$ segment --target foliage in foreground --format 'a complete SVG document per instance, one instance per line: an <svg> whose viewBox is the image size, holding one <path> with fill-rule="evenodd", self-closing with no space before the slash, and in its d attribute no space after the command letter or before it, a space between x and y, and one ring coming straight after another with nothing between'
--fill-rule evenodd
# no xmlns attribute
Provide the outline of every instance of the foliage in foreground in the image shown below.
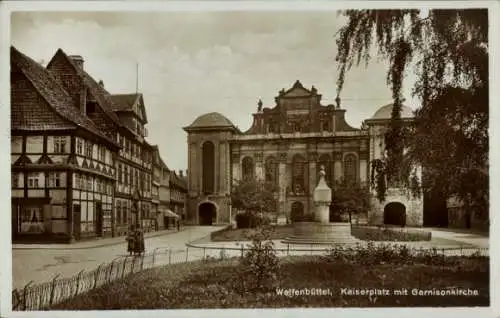
<svg viewBox="0 0 500 318"><path fill-rule="evenodd" d="M392 90L393 106L389 128L385 136L386 158L372 162L372 182L382 202L387 188L386 180L400 182L416 196L422 191L432 191L437 189L442 192L444 197L457 197L464 203L468 214L473 213L482 217L487 216L489 201L488 155L489 147L488 129L489 109L489 76L488 9L435 9L431 10L407 9L401 10L345 10L347 22L339 31L337 41L337 59L339 70L337 93L341 93L348 69L364 60L367 65L372 59L372 49L376 47L378 57L389 62L387 81ZM415 114L415 122L411 125L404 124L401 115L403 99L403 78L413 65L417 78L412 94L422 102ZM426 170L420 183L414 164L419 164Z"/></svg>
<svg viewBox="0 0 500 318"><path fill-rule="evenodd" d="M240 261L240 276L248 278L241 281L240 291L269 290L275 286L276 288L277 276L279 269L279 260L274 247L274 242L269 239L271 229L264 227L253 235L252 242L249 249L244 254Z"/></svg>
<svg viewBox="0 0 500 318"><path fill-rule="evenodd" d="M416 241L430 241L432 237L431 232L427 231L413 231L407 228L389 227L382 227L356 226L354 224L351 228L351 235L361 240L370 241L397 241L401 242Z"/></svg>
<svg viewBox="0 0 500 318"><path fill-rule="evenodd" d="M241 275L241 264L238 259L210 262L196 262L152 269L102 287L61 304L54 306L53 309L93 310L113 309L224 308L329 307L341 307L450 306L489 306L489 258L476 255L467 257L444 257L432 251L417 254L403 247L372 246L347 249L333 249L325 256L311 256L289 257L280 259L280 268L276 275L276 286L282 289L320 288L329 290L332 295L322 296L308 296L288 297L280 294L275 290L241 290L242 281L255 280L253 275ZM378 289L385 288L391 290L405 288L409 290L415 288L425 290L449 288L451 286L479 290L479 296L383 296L375 297L341 295L341 289L346 288L359 289L374 288Z"/></svg>

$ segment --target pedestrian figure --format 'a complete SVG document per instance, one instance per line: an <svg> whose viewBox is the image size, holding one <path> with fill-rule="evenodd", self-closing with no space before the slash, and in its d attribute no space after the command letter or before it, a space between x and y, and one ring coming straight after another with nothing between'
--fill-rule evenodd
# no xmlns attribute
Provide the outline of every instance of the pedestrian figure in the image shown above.
<svg viewBox="0 0 500 318"><path fill-rule="evenodd" d="M127 235L126 239L128 243L127 246L127 250L130 256L134 252L135 246L135 234L134 227L132 226L130 226L129 231Z"/></svg>
<svg viewBox="0 0 500 318"><path fill-rule="evenodd" d="M134 245L134 254L138 254L140 255L144 252L145 248L144 235L142 229L138 228L135 232Z"/></svg>
<svg viewBox="0 0 500 318"><path fill-rule="evenodd" d="M177 230L180 231L180 222L181 221L177 220Z"/></svg>

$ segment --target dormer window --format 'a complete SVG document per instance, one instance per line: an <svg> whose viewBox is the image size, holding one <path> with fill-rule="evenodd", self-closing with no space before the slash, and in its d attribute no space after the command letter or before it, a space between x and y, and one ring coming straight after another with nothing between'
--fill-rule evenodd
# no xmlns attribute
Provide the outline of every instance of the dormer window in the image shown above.
<svg viewBox="0 0 500 318"><path fill-rule="evenodd" d="M87 102L86 109L86 115L88 115L92 114L96 112L96 104L93 102Z"/></svg>

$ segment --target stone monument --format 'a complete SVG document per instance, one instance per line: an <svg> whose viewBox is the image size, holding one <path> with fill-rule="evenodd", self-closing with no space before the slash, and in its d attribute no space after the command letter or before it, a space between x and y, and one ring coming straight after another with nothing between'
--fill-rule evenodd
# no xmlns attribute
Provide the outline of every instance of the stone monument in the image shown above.
<svg viewBox="0 0 500 318"><path fill-rule="evenodd" d="M297 222L293 223L293 231L294 235L283 240L283 243L292 245L309 244L351 244L359 241L350 235L350 223L346 222L330 222L330 207L332 200L332 190L327 184L325 178L325 169L323 165L320 170L319 181L314 190L313 196L314 202L314 209L313 214L314 218L314 222Z"/></svg>
<svg viewBox="0 0 500 318"><path fill-rule="evenodd" d="M320 170L319 181L314 191L313 198L315 206L315 212L314 216L316 221L322 224L326 224L330 223L330 209L332 194L332 190L327 184L325 178L325 167L321 166Z"/></svg>

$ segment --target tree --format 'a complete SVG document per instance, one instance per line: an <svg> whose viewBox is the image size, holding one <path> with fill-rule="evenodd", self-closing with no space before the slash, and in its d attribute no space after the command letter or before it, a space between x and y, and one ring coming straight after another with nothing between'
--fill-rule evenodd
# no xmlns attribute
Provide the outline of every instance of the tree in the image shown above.
<svg viewBox="0 0 500 318"><path fill-rule="evenodd" d="M386 186L382 179L397 180L414 193L437 189L447 197L455 196L468 206L475 206L487 212L489 203L488 178L488 98L489 94L488 69L488 9L448 9L430 10L426 13L416 9L406 10L348 10L342 13L347 17L347 24L339 31L337 41L338 48L337 59L339 70L337 93L341 92L347 72L353 65L359 65L362 60L367 65L372 58L371 49L375 46L379 57L388 60L387 82L391 87L394 102L389 128L385 136L387 157L381 162L371 164L381 173L372 180L377 189L379 200L384 198ZM401 118L403 80L405 72L413 65L418 78L413 89L413 96L421 100L421 105L415 113L415 122L411 125L403 125ZM421 183L415 176L415 164L422 165L424 174Z"/></svg>
<svg viewBox="0 0 500 318"><path fill-rule="evenodd" d="M275 186L272 182L267 182L253 178L253 179L238 181L233 187L231 194L232 206L236 209L243 210L245 214L253 219L257 216L262 216L262 214L276 212L277 200L275 196L276 190Z"/></svg>
<svg viewBox="0 0 500 318"><path fill-rule="evenodd" d="M366 212L370 209L371 203L370 204L371 196L370 192L368 188L357 185L351 185L343 184L338 186L333 190L332 199L332 207L334 211L338 211L347 212L349 216L362 214Z"/></svg>

